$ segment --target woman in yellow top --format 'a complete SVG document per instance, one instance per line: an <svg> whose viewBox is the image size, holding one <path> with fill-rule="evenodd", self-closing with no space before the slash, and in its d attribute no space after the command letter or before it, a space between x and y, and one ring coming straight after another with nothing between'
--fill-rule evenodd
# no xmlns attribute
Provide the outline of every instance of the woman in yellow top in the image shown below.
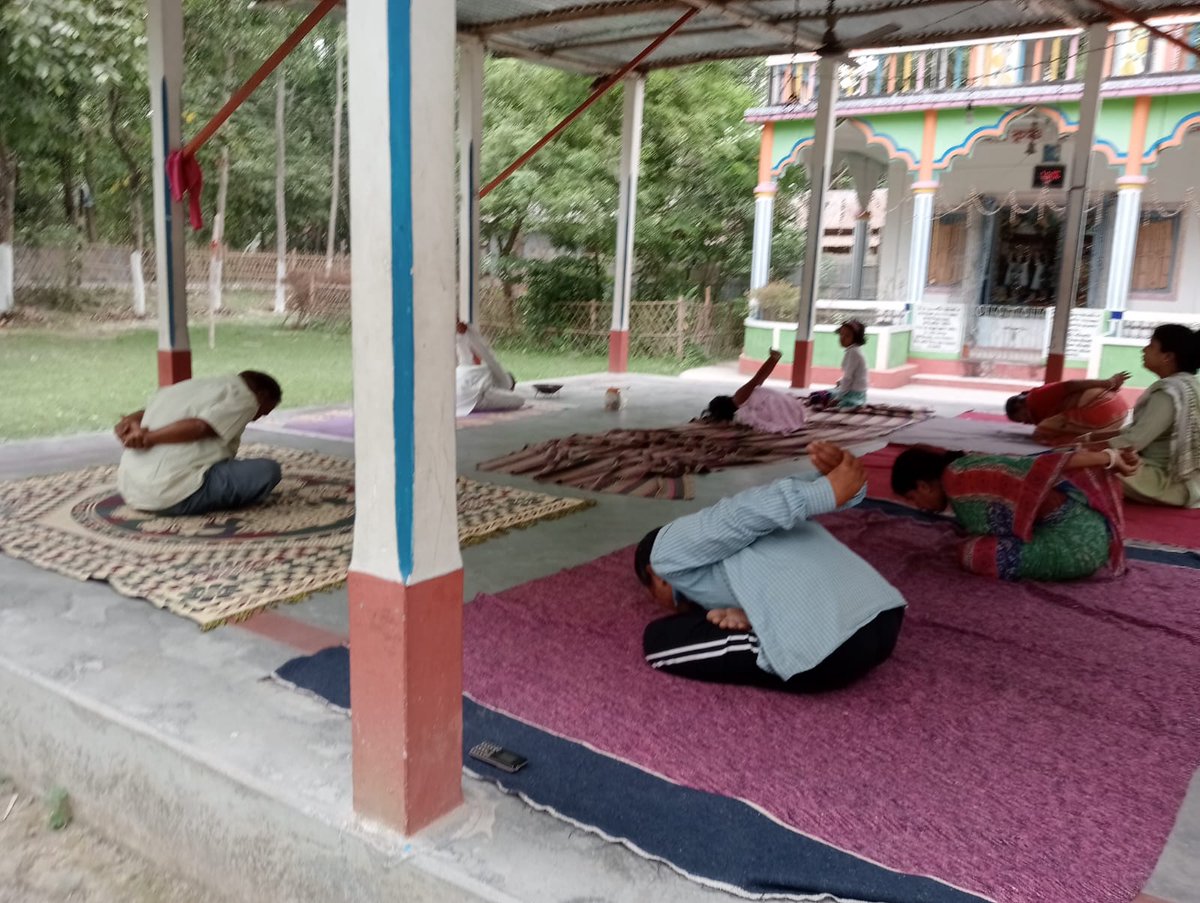
<svg viewBox="0 0 1200 903"><path fill-rule="evenodd" d="M1196 375L1200 365L1200 335L1183 325L1169 324L1157 327L1143 353L1143 365L1158 377L1136 404L1130 424L1108 443L1112 448L1133 448L1141 454L1142 466L1135 474L1122 477L1126 498L1133 501L1179 507L1200 508L1200 384Z"/></svg>

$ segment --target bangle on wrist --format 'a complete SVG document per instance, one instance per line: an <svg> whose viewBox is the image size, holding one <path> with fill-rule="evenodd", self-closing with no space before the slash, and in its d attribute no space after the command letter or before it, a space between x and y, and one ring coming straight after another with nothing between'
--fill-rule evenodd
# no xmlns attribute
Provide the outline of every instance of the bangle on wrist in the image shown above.
<svg viewBox="0 0 1200 903"><path fill-rule="evenodd" d="M1108 462L1105 469L1111 471L1115 468L1119 460L1118 452L1111 448L1107 448L1105 451L1108 457Z"/></svg>

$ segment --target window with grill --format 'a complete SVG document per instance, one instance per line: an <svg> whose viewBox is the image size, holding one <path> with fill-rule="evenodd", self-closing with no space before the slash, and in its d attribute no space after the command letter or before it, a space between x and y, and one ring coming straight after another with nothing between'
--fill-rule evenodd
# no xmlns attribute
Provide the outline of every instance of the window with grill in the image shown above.
<svg viewBox="0 0 1200 903"><path fill-rule="evenodd" d="M947 286L961 284L963 276L967 225L965 216L942 216L934 222L932 231L927 284L931 286Z"/></svg>
<svg viewBox="0 0 1200 903"><path fill-rule="evenodd" d="M1172 285L1177 239L1178 215L1168 218L1152 218L1141 224L1138 234L1131 289L1136 292L1167 291Z"/></svg>

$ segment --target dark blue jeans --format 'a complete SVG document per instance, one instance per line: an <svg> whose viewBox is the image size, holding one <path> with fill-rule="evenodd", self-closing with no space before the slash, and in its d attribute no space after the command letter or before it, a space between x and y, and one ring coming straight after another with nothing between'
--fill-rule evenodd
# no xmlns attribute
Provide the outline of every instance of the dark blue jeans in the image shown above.
<svg viewBox="0 0 1200 903"><path fill-rule="evenodd" d="M281 480L281 467L276 461L269 459L236 459L216 463L206 472L201 488L180 502L157 513L167 516L185 516L206 514L213 511L232 510L256 504L264 500Z"/></svg>

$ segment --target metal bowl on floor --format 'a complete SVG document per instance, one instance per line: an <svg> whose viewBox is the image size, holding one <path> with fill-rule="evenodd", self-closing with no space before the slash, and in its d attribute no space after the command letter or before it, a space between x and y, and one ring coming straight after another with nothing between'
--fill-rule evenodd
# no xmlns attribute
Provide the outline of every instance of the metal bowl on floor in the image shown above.
<svg viewBox="0 0 1200 903"><path fill-rule="evenodd" d="M562 384L557 384L540 383L532 385L538 395L552 396L558 392L563 386Z"/></svg>

